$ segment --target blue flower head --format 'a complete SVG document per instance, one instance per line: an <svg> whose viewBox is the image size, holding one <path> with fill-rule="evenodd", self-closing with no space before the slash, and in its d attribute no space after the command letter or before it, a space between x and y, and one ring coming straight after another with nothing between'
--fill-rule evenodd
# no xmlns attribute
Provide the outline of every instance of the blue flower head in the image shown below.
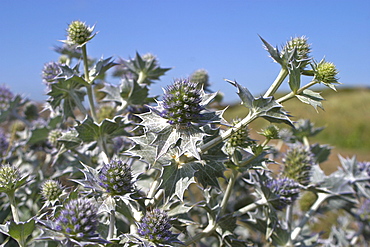
<svg viewBox="0 0 370 247"><path fill-rule="evenodd" d="M172 227L171 220L165 212L159 209L155 209L152 211L148 211L144 217L141 220L138 225L138 234L142 237L154 243L167 244L175 242L180 242L177 239L177 234L173 234L170 228Z"/></svg>
<svg viewBox="0 0 370 247"><path fill-rule="evenodd" d="M55 79L62 71L60 67L61 64L56 62L51 62L44 64L44 66L42 72L42 76L43 82L47 85L55 81Z"/></svg>
<svg viewBox="0 0 370 247"><path fill-rule="evenodd" d="M300 184L294 180L289 178L282 178L280 179L273 179L267 180L265 185L270 191L270 192L276 196L276 199L272 200L270 200L270 202L275 209L279 210L283 210L286 206L291 204L298 198L300 190Z"/></svg>

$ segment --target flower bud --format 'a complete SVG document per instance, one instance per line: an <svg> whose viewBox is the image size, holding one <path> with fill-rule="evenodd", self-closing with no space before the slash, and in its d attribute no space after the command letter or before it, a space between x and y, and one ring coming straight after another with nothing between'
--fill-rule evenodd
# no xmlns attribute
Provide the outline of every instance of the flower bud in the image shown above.
<svg viewBox="0 0 370 247"><path fill-rule="evenodd" d="M59 139L62 135L62 131L59 129L53 129L55 130L51 130L48 135L48 141L52 146L56 147L58 144L58 137Z"/></svg>
<svg viewBox="0 0 370 247"><path fill-rule="evenodd" d="M261 133L260 134L264 136L268 139L278 139L279 137L279 130L275 125L271 125L267 127L268 128L263 129Z"/></svg>
<svg viewBox="0 0 370 247"><path fill-rule="evenodd" d="M49 201L53 201L57 200L62 193L63 191L62 185L58 182L54 180L48 180L44 182L43 183L41 186L41 193L45 200Z"/></svg>
<svg viewBox="0 0 370 247"><path fill-rule="evenodd" d="M99 183L100 186L105 189L106 193L113 195L123 195L132 192L133 189L132 174L131 168L132 167L120 160L113 160L109 163L104 165L102 169L100 170L99 175L100 182Z"/></svg>
<svg viewBox="0 0 370 247"><path fill-rule="evenodd" d="M302 144L293 146L287 151L283 160L284 165L283 176L292 179L305 186L309 184L311 175L311 166L315 163L314 159L314 155L306 148Z"/></svg>
<svg viewBox="0 0 370 247"><path fill-rule="evenodd" d="M226 146L229 147L233 148L238 147L247 147L250 143L252 141L249 137L249 132L247 127L239 129L233 133L226 143ZM236 124L241 121L238 119L239 120L234 120L233 124L236 125Z"/></svg>
<svg viewBox="0 0 370 247"><path fill-rule="evenodd" d="M338 71L333 63L322 60L320 63L318 63L315 69L315 74L314 79L319 82L324 84L328 84L339 83L337 77Z"/></svg>
<svg viewBox="0 0 370 247"><path fill-rule="evenodd" d="M14 96L12 92L5 86L3 85L4 86L0 86L0 112L8 109L10 105L10 103Z"/></svg>
<svg viewBox="0 0 370 247"><path fill-rule="evenodd" d="M9 164L4 165L0 166L0 190L4 192L9 192L16 189L17 187L18 182L20 181L21 177L20 173L18 169L14 167Z"/></svg>
<svg viewBox="0 0 370 247"><path fill-rule="evenodd" d="M72 44L78 45L82 45L92 39L91 33L92 35L93 28L87 26L84 22L78 21L73 21L69 26L67 31L68 33L68 41Z"/></svg>
<svg viewBox="0 0 370 247"><path fill-rule="evenodd" d="M144 217L140 221L138 227L138 234L148 240L154 243L164 244L168 244L172 242L178 242L177 238L177 234L173 234L170 230L172 226L170 222L174 219L169 218L167 214L159 209L155 209L152 211L148 211Z"/></svg>
<svg viewBox="0 0 370 247"><path fill-rule="evenodd" d="M296 37L287 42L284 48L285 51L292 52L294 48L295 50L296 48L297 55L297 59L298 61L305 60L309 59L309 54L311 50L310 43L309 45L307 41L308 39L304 36L300 37Z"/></svg>
<svg viewBox="0 0 370 247"><path fill-rule="evenodd" d="M181 80L176 81L165 89L165 94L163 100L163 106L164 110L160 113L162 117L168 119L168 123L176 125L181 125L190 126L192 122L196 122L201 116L201 111L205 108L199 104L202 102L202 93L197 84L193 83L186 79Z"/></svg>
<svg viewBox="0 0 370 247"><path fill-rule="evenodd" d="M201 85L206 91L209 86L209 77L208 72L204 69L198 69L200 70L196 70L190 77L190 81L197 84Z"/></svg>
<svg viewBox="0 0 370 247"><path fill-rule="evenodd" d="M57 216L55 222L55 230L61 233L70 238L80 241L93 237L97 236L98 217L97 215L98 209L90 200L86 199L76 199L70 201L62 207Z"/></svg>
<svg viewBox="0 0 370 247"><path fill-rule="evenodd" d="M298 198L300 190L300 184L298 183L292 179L288 178L283 178L281 179L274 179L268 180L266 183L266 187L277 197L274 199L269 201L275 209L279 210L283 210L286 206L291 204Z"/></svg>
<svg viewBox="0 0 370 247"><path fill-rule="evenodd" d="M48 85L49 84L55 81L55 77L57 77L62 71L60 67L61 64L56 62L50 62L45 64L44 63L44 67L42 71L42 77L44 84Z"/></svg>

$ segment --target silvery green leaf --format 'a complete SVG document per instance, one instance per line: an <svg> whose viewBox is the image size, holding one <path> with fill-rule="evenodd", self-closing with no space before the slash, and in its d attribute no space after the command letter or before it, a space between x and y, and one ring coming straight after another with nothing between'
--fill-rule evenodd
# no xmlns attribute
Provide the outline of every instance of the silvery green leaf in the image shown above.
<svg viewBox="0 0 370 247"><path fill-rule="evenodd" d="M260 38L264 44L266 49L269 53L270 55L273 59L273 60L282 65L283 61L281 57L281 55L278 49L279 48L275 48L266 41L260 36Z"/></svg>
<svg viewBox="0 0 370 247"><path fill-rule="evenodd" d="M242 104L248 108L249 109L253 108L253 105L254 97L247 88L244 87L239 84L235 81L225 80L227 81L231 84L237 87L237 93L242 101Z"/></svg>
<svg viewBox="0 0 370 247"><path fill-rule="evenodd" d="M94 66L90 71L89 73L90 81L93 81L98 77L102 75L104 75L105 72L117 64L111 61L112 57L110 57L106 59L101 58Z"/></svg>
<svg viewBox="0 0 370 247"><path fill-rule="evenodd" d="M194 175L196 171L195 163L189 162L191 163L185 163L180 166L174 163L168 165L163 167L163 172L161 178L162 178L162 182L159 189L164 189L166 197L170 199L175 195L181 200L183 200L183 195L190 185L190 184L195 183Z"/></svg>
<svg viewBox="0 0 370 247"><path fill-rule="evenodd" d="M78 66L79 68L79 64L76 64L75 67L71 68L67 65L66 64L62 64L59 66L62 71L55 79L63 79L66 81L73 81L78 83L81 85L88 86L89 84L79 73Z"/></svg>
<svg viewBox="0 0 370 247"><path fill-rule="evenodd" d="M35 221L32 217L31 219L25 222L19 222L17 223L13 221L8 222L0 228L0 232L1 232L9 236L10 236L17 241L20 246L26 246L27 240L27 239L33 232L35 228Z"/></svg>
<svg viewBox="0 0 370 247"><path fill-rule="evenodd" d="M331 152L332 147L328 145L313 144L310 148L310 151L314 154L315 162L319 164L320 163L324 162L324 161L328 160L329 156Z"/></svg>
<svg viewBox="0 0 370 247"><path fill-rule="evenodd" d="M282 108L283 106L275 101L273 97L269 97L265 98L261 96L261 97L255 99L253 103L253 110L257 115L266 119L271 122L280 122L285 123L291 126L293 126L293 124L289 118L289 116L287 112Z"/></svg>
<svg viewBox="0 0 370 247"><path fill-rule="evenodd" d="M203 157L202 155L202 160L196 163L194 167L198 170L195 174L195 178L196 177L198 182L205 188L209 186L216 187L214 188L219 188L219 178L224 178L224 172L226 169L224 164L225 158L225 156L221 155L218 156L214 155L204 155Z"/></svg>
<svg viewBox="0 0 370 247"><path fill-rule="evenodd" d="M131 104L137 105L141 105L146 102L145 100L147 99L149 90L146 85L139 85L136 80L128 79L124 79L121 81L120 88L120 94L123 99Z"/></svg>
<svg viewBox="0 0 370 247"><path fill-rule="evenodd" d="M78 132L74 129L71 130L67 132L63 132L61 137L58 138L58 142L60 142L64 144L65 148L70 149L68 150L73 149L81 145L82 141L79 137L78 139Z"/></svg>
<svg viewBox="0 0 370 247"><path fill-rule="evenodd" d="M32 130L31 135L27 143L30 145L46 141L48 137L49 133L50 130L46 127L40 127L42 128L37 128Z"/></svg>
<svg viewBox="0 0 370 247"><path fill-rule="evenodd" d="M292 90L295 94L300 87L301 81L301 71L299 63L297 66L295 63L290 63L290 66L288 66L289 77L289 81L288 81L290 88Z"/></svg>
<svg viewBox="0 0 370 247"><path fill-rule="evenodd" d="M319 107L322 109L324 109L321 102L325 98L321 97L320 93L314 92L310 90L306 89L301 94L297 94L296 96L300 101L304 103L309 104L314 107L317 112L317 107Z"/></svg>

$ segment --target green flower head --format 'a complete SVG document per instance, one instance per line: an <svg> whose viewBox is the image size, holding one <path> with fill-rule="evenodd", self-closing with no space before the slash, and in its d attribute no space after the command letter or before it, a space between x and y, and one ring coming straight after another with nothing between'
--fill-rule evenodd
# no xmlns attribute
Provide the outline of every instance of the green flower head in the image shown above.
<svg viewBox="0 0 370 247"><path fill-rule="evenodd" d="M17 187L18 182L21 180L21 176L19 171L16 167L9 165L11 164L5 164L7 165L2 165L0 168L0 191L5 192L9 192L16 189Z"/></svg>
<svg viewBox="0 0 370 247"><path fill-rule="evenodd" d="M315 74L314 79L315 80L327 86L329 86L332 84L338 84L338 76L337 78L338 71L336 67L333 63L322 60L317 64L313 65Z"/></svg>
<svg viewBox="0 0 370 247"><path fill-rule="evenodd" d="M304 36L300 37L297 37L293 38L287 42L283 49L283 51L287 52L291 52L295 49L296 49L297 55L297 60L300 61L309 59L309 53L311 52L311 48L310 43L309 45L307 41L308 39Z"/></svg>
<svg viewBox="0 0 370 247"><path fill-rule="evenodd" d="M48 201L54 201L58 199L59 199L59 197L63 192L63 188L61 184L57 181L53 180L46 180L41 186L41 193L44 199Z"/></svg>
<svg viewBox="0 0 370 247"><path fill-rule="evenodd" d="M90 27L85 24L84 22L78 21L73 21L69 26L67 30L68 35L67 40L68 44L82 46L94 37L92 34L94 27Z"/></svg>

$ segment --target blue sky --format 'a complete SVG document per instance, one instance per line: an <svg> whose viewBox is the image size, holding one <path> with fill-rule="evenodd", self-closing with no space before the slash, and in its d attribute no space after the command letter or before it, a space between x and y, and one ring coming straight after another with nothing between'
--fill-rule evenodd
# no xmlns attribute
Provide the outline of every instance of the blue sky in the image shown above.
<svg viewBox="0 0 370 247"><path fill-rule="evenodd" d="M100 32L88 45L87 49L90 56L98 58L102 56L106 57L125 58L133 57L136 51L142 54L150 52L157 56L162 67L173 68L153 88L152 95L162 94L161 88L171 83L173 79L187 77L194 71L201 68L208 70L213 91L223 91L227 103L238 100L234 87L224 81L225 78L235 80L246 87L256 95L262 94L269 86L276 76L280 68L268 56L258 36L259 34L272 45L282 46L290 37L304 35L308 37L313 49L312 56L319 61L325 56L326 60L335 63L340 72L339 77L344 86L370 86L370 78L367 74L370 70L370 1L313 0L309 1L272 0L259 1L239 0L138 0L104 1L90 0L36 1L2 0L1 4L0 27L0 55L0 84L7 84L13 92L21 94L35 100L46 100L45 92L40 75L44 63L57 60L58 54L53 51L53 47L62 44L57 41L65 39L66 29L69 23L74 20L81 20L90 25L96 24L96 30Z"/></svg>

